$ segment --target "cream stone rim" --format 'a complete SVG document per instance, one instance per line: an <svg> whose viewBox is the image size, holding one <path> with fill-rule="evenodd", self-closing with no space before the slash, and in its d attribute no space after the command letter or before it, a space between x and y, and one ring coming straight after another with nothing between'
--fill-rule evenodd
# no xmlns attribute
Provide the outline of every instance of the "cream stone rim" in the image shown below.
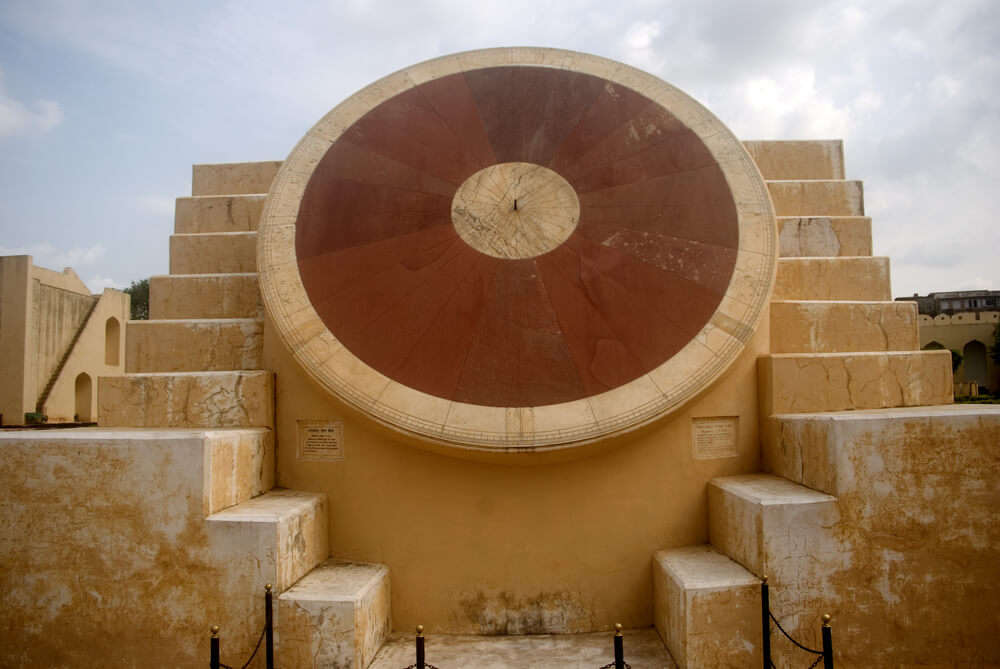
<svg viewBox="0 0 1000 669"><path fill-rule="evenodd" d="M741 142L708 110L674 86L628 65L586 54L556 49L513 47L464 52L426 61L382 78L340 103L317 123L294 148L275 177L260 220L257 261L263 301L285 346L308 374L331 393L377 421L399 431L456 448L495 452L552 450L576 446L633 429L674 412L716 380L730 367L758 326L773 289L777 260L777 230L773 207L762 177ZM737 207L739 238L737 258L727 292L706 325L675 356L635 380L604 393L575 401L536 407L494 407L455 402L424 393L394 381L357 358L330 333L310 303L299 274L295 249L295 227L300 203L312 173L328 149L346 129L379 104L410 88L452 74L497 66L528 66L556 68L592 75L631 89L666 108L701 139L721 168Z"/></svg>
<svg viewBox="0 0 1000 669"><path fill-rule="evenodd" d="M474 173L459 187L454 196L451 210L453 224L458 234L468 245L484 254L501 259L522 259L536 257L556 248L569 238L579 224L580 208L578 195L571 185L555 171L537 164L524 162L507 162L489 166Z"/></svg>

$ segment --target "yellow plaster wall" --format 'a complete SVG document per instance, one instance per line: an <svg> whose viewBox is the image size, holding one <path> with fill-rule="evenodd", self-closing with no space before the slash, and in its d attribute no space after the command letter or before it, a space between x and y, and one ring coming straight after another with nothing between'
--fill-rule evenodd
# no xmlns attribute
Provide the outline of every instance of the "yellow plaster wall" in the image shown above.
<svg viewBox="0 0 1000 669"><path fill-rule="evenodd" d="M130 295L111 289L105 289L64 366L49 396L44 408L50 422L72 422L76 416L75 382L78 374L87 373L91 380L90 415L89 420L96 422L98 413L98 378L102 376L118 376L124 373L126 332L126 325L130 312ZM106 365L105 335L108 318L116 318L119 324L118 365ZM80 416L81 421L86 416Z"/></svg>
<svg viewBox="0 0 1000 669"><path fill-rule="evenodd" d="M769 336L766 313L760 328L730 370L709 389L676 414L632 436L590 449L586 455L567 461L565 456L519 454L474 460L449 456L416 447L348 409L314 385L285 351L269 321L265 326L264 367L276 371L276 422L278 486L327 493L330 501L330 546L333 557L386 564L392 575L392 605L395 630L411 629L418 622L434 632L487 633L578 632L611 628L618 621L631 628L652 625L651 558L657 549L707 541L706 482L717 476L758 470L756 357L767 350ZM296 458L296 419L343 420L345 459L337 462L304 462ZM712 460L692 459L691 418L709 416L739 416L738 457Z"/></svg>
<svg viewBox="0 0 1000 669"><path fill-rule="evenodd" d="M51 286L34 279L32 294L31 336L32 343L27 353L33 357L29 364L33 369L37 391L41 393L58 366L76 334L90 313L98 298L89 294L82 294Z"/></svg>
<svg viewBox="0 0 1000 669"><path fill-rule="evenodd" d="M987 350L986 361L986 373L991 382L990 390L1000 391L1000 369L990 356L990 347L993 346L995 329L1000 323L1000 312L988 311L977 314L970 312L957 313L952 315L942 314L932 317L925 315L919 316L919 336L921 349L934 341L948 349L962 353L965 345L973 340L977 340L985 345ZM955 384L962 384L968 381L964 374L964 361L955 372Z"/></svg>
<svg viewBox="0 0 1000 669"><path fill-rule="evenodd" d="M3 371L4 382L0 384L0 413L4 425L16 425L24 423L24 412L34 411L35 387L35 377L25 354L28 344L31 295L31 256L0 256L0 367Z"/></svg>

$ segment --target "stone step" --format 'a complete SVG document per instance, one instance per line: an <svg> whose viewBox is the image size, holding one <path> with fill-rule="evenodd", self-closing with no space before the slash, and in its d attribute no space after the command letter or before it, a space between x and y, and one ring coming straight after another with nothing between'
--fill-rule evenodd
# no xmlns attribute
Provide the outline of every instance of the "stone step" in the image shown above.
<svg viewBox="0 0 1000 669"><path fill-rule="evenodd" d="M888 301L892 299L890 285L889 259L885 257L825 257L821 258L779 258L772 300L841 300L864 301Z"/></svg>
<svg viewBox="0 0 1000 669"><path fill-rule="evenodd" d="M277 629L278 645L276 655L277 665L305 669L331 667L355 667L363 669L371 663L392 629L389 570L384 565L341 561L331 558L316 567L278 598Z"/></svg>
<svg viewBox="0 0 1000 669"><path fill-rule="evenodd" d="M247 318L243 319L197 319L129 321L126 345L126 373L219 371L261 369L262 363L263 320Z"/></svg>
<svg viewBox="0 0 1000 669"><path fill-rule="evenodd" d="M205 512L206 516L247 501L273 488L275 482L274 435L269 428L246 428L229 430L212 430L204 432L206 452L205 465Z"/></svg>
<svg viewBox="0 0 1000 669"><path fill-rule="evenodd" d="M170 265L170 275L249 273L257 272L256 255L257 232L218 232L220 233L176 234L170 236Z"/></svg>
<svg viewBox="0 0 1000 669"><path fill-rule="evenodd" d="M613 663L613 631L591 633L530 635L501 635L485 636L437 634L431 629L425 632L426 662L443 669L505 669L527 667L534 669L597 668ZM623 630L624 657L627 663L636 669L677 669L654 628ZM368 669L398 669L414 665L414 632L394 632Z"/></svg>
<svg viewBox="0 0 1000 669"><path fill-rule="evenodd" d="M260 162L227 163L217 164L195 164L192 170L192 196L243 194L266 194L281 165L281 160Z"/></svg>
<svg viewBox="0 0 1000 669"><path fill-rule="evenodd" d="M220 195L181 197L176 199L174 233L200 233L253 231L257 230L266 195L262 194L248 195Z"/></svg>
<svg viewBox="0 0 1000 669"><path fill-rule="evenodd" d="M263 572L278 593L283 592L328 557L328 506L325 494L281 489L274 489L266 493L209 516L207 522L211 534L220 541L236 544L250 543L258 547L258 556Z"/></svg>
<svg viewBox="0 0 1000 669"><path fill-rule="evenodd" d="M775 354L792 353L826 353L892 351L914 351L919 349L919 338L916 303L889 301L772 301L770 312L770 351Z"/></svg>
<svg viewBox="0 0 1000 669"><path fill-rule="evenodd" d="M935 480L921 478L920 486L943 491L958 478L992 466L982 460L984 454L994 453L1000 441L1000 405L954 404L950 405L803 414L781 414L769 417L764 425L762 460L767 471L829 494L841 495L862 493L872 499L878 490L887 490L887 482L923 468L937 473ZM983 509L995 507L996 503L983 499Z"/></svg>
<svg viewBox="0 0 1000 669"><path fill-rule="evenodd" d="M711 545L756 575L773 577L782 568L782 564L793 559L810 559L810 552L837 551L837 541L823 529L832 527L840 520L836 497L770 474L752 474L717 478L710 481L708 487L709 523L709 537Z"/></svg>
<svg viewBox="0 0 1000 669"><path fill-rule="evenodd" d="M872 256L872 241L871 218L864 216L851 216L829 217L822 216L802 217L778 217L779 241L780 257L815 257Z"/></svg>
<svg viewBox="0 0 1000 669"><path fill-rule="evenodd" d="M803 217L822 216L832 217L847 216L864 216L863 186L861 181L853 180L774 180L766 182L775 208L776 216L786 217L795 216Z"/></svg>
<svg viewBox="0 0 1000 669"><path fill-rule="evenodd" d="M885 408L950 404L953 396L951 356L948 350L895 352L779 354L760 357L758 364L763 415Z"/></svg>
<svg viewBox="0 0 1000 669"><path fill-rule="evenodd" d="M743 567L708 545L659 550L653 557L654 619L656 628L680 669L708 667L751 667L761 665L760 634L760 580Z"/></svg>
<svg viewBox="0 0 1000 669"><path fill-rule="evenodd" d="M99 377L99 422L102 427L177 427L200 428L245 427L271 427L273 423L273 373L266 371L224 371L206 372L131 374L118 377Z"/></svg>
<svg viewBox="0 0 1000 669"><path fill-rule="evenodd" d="M263 312L257 273L230 273L224 274L161 275L150 277L149 319L260 318Z"/></svg>
<svg viewBox="0 0 1000 669"><path fill-rule="evenodd" d="M756 140L743 142L764 178L773 180L796 179L844 179L844 160L842 140Z"/></svg>

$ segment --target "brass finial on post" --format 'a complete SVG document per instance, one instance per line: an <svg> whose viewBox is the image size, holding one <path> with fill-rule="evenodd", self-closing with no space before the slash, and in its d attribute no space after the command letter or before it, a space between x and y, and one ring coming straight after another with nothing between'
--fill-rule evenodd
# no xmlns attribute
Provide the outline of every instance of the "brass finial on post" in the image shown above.
<svg viewBox="0 0 1000 669"><path fill-rule="evenodd" d="M211 631L212 637L217 637L220 630L219 626L215 625L211 626Z"/></svg>
<svg viewBox="0 0 1000 669"><path fill-rule="evenodd" d="M768 577L766 574L761 577L762 583L765 583L765 585L768 581Z"/></svg>
<svg viewBox="0 0 1000 669"><path fill-rule="evenodd" d="M265 591L270 592L271 592L273 587L272 584L268 583L265 586Z"/></svg>
<svg viewBox="0 0 1000 669"><path fill-rule="evenodd" d="M614 627L616 631L613 639L614 661L613 666L617 669L625 669L626 665L624 658L622 624L616 623Z"/></svg>
<svg viewBox="0 0 1000 669"><path fill-rule="evenodd" d="M423 636L424 626L418 624L416 627L416 633L418 637L419 637Z"/></svg>
<svg viewBox="0 0 1000 669"><path fill-rule="evenodd" d="M622 631L623 628L621 623L616 623L614 627L616 631L615 636L619 636L617 637L623 636Z"/></svg>
<svg viewBox="0 0 1000 669"><path fill-rule="evenodd" d="M833 617L829 614L823 614L822 616L823 626L826 627L830 627L830 623Z"/></svg>

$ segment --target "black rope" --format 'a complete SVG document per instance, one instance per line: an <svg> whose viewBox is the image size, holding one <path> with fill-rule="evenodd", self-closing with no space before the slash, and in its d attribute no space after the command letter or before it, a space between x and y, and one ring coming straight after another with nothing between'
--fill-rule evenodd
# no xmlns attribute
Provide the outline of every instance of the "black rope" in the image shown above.
<svg viewBox="0 0 1000 669"><path fill-rule="evenodd" d="M263 628L253 652L247 661L242 665L241 669L247 669L254 659L259 650L267 629L265 624L264 630ZM232 666L219 662L220 669L234 669Z"/></svg>
<svg viewBox="0 0 1000 669"><path fill-rule="evenodd" d="M438 669L437 667L429 663L424 662L424 667L427 669ZM418 665L414 664L412 664L408 666L403 669L416 669Z"/></svg>
<svg viewBox="0 0 1000 669"><path fill-rule="evenodd" d="M769 615L771 619L786 638L799 648L805 651L822 656L823 655L823 651L814 650L803 645L790 636L782 627L779 621L774 616L769 610Z"/></svg>
<svg viewBox="0 0 1000 669"><path fill-rule="evenodd" d="M825 657L823 654L819 654L821 655L812 663L808 669L813 669L818 666L821 661L825 659Z"/></svg>
<svg viewBox="0 0 1000 669"><path fill-rule="evenodd" d="M612 662L599 668L600 669L613 669L617 666L615 662ZM624 666L627 669L631 669L631 665L626 662L625 661Z"/></svg>

